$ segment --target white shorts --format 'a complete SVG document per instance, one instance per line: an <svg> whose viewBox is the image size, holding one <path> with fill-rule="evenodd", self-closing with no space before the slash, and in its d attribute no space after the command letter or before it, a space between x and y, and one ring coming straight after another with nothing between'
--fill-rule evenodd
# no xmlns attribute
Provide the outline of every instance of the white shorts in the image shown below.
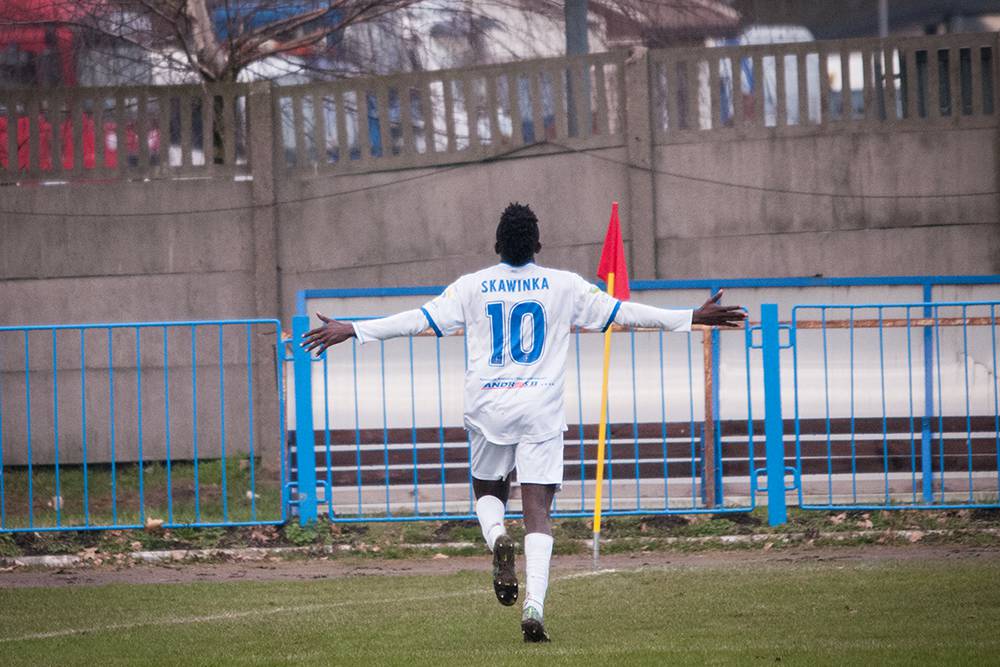
<svg viewBox="0 0 1000 667"><path fill-rule="evenodd" d="M474 429L469 429L471 452L471 473L474 478L485 480L500 480L505 478L516 468L518 482L548 485L561 485L563 477L563 456L564 442L562 433L552 439L538 443L527 442L511 445L490 443L483 434Z"/></svg>

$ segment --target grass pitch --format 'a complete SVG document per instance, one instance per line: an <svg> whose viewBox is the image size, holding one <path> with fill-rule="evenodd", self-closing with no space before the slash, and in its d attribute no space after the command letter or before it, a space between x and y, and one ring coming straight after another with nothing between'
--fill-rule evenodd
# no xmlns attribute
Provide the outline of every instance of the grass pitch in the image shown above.
<svg viewBox="0 0 1000 667"><path fill-rule="evenodd" d="M76 586L0 590L0 662L6 665L184 664L405 665L519 665L538 662L579 665L787 663L800 664L988 664L1000 653L1000 636L996 632L1000 611L1000 560L990 558L961 560L795 563L778 559L746 567L723 565L554 576L546 608L547 626L554 640L550 645L524 645L520 638L518 608L501 608L492 597L485 558L482 571L443 575L350 577L309 582L209 582L193 584Z"/></svg>

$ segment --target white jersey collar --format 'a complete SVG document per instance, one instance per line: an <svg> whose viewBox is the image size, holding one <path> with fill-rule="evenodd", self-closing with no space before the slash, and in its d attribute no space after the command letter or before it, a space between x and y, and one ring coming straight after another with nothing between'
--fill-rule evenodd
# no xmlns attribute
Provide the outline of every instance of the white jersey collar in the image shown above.
<svg viewBox="0 0 1000 667"><path fill-rule="evenodd" d="M519 266L515 266L502 261L497 266L513 271L520 271L529 269L537 266L535 262L528 262L524 264Z"/></svg>

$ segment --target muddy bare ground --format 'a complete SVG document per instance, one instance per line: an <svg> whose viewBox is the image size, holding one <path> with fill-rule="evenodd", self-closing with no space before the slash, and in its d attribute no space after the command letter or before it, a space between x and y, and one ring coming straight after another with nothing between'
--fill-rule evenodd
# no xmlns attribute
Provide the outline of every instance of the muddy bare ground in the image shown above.
<svg viewBox="0 0 1000 667"><path fill-rule="evenodd" d="M274 559L212 563L178 563L130 566L116 569L110 567L70 568L55 570L20 569L0 573L0 588L79 585L184 583L206 581L305 581L347 577L449 574L464 571L488 572L491 565L487 554L477 557L430 557L407 559L382 559L346 557L287 560ZM752 568L786 566L799 567L831 563L848 564L877 563L891 561L976 561L1000 564L1000 549L958 545L912 545L906 546L818 547L800 546L769 550L710 551L694 553L681 553L665 551L607 555L600 558L601 569L635 570L645 568ZM569 555L553 557L553 570L556 577L593 570L591 556Z"/></svg>

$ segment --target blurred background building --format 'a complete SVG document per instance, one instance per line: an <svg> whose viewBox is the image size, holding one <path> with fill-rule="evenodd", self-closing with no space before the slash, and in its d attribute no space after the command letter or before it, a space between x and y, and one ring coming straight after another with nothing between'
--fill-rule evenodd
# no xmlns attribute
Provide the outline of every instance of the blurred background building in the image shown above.
<svg viewBox="0 0 1000 667"><path fill-rule="evenodd" d="M653 48L715 44L744 44L876 36L880 34L907 35L1000 30L1000 7L990 0L849 0L834 3L815 0L400 0L381 3L387 9L356 19L332 3L315 0L267 0L164 2L164 11L154 11L155 4L109 0L8 0L0 5L0 88L43 86L169 84L204 80L274 80L280 83L299 83L354 75L433 70L562 55L575 39L576 51L598 52L637 45ZM202 65L216 55L206 56L198 40L216 45L220 57L241 57L232 68L214 72ZM190 7L202 7L206 34L200 35ZM585 20L574 25L565 18L575 12ZM258 43L249 39L258 33L267 37ZM248 43L257 50L247 55Z"/></svg>

